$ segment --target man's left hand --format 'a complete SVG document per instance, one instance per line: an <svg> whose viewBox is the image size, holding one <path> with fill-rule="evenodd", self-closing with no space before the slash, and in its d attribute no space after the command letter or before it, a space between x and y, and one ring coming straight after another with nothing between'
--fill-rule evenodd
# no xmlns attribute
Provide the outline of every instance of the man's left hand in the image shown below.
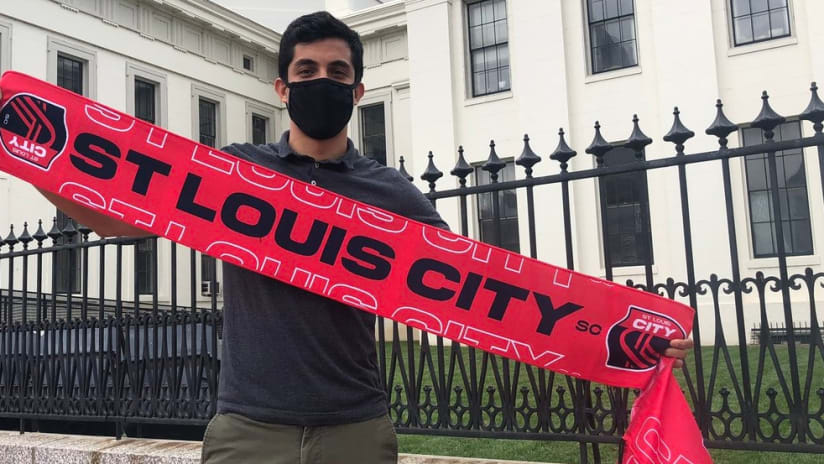
<svg viewBox="0 0 824 464"><path fill-rule="evenodd" d="M693 347L695 342L690 338L685 339L675 339L670 341L670 347L665 350L664 356L676 358L674 364L674 368L681 368L684 364L684 360Z"/></svg>

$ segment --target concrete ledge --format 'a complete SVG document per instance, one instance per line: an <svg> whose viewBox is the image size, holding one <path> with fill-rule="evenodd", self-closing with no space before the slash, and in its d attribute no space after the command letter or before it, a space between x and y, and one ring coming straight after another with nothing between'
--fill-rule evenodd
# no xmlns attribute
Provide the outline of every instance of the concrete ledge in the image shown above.
<svg viewBox="0 0 824 464"><path fill-rule="evenodd" d="M108 437L31 433L19 434L18 432L0 431L0 464L200 464L201 442L125 438L118 440ZM512 461L430 456L402 454L399 458L399 464L528 464L522 462Z"/></svg>

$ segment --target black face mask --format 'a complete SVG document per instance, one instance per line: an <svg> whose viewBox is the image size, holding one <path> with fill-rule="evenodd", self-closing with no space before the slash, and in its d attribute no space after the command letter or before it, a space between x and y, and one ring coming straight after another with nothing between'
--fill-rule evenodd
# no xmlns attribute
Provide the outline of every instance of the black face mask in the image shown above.
<svg viewBox="0 0 824 464"><path fill-rule="evenodd" d="M353 112L354 102L353 90L357 87L357 84L344 84L325 77L311 80L295 82L287 84L290 91L289 100L287 105L290 117L303 132L310 137L317 140L324 140L334 137L342 131L349 121Z"/></svg>

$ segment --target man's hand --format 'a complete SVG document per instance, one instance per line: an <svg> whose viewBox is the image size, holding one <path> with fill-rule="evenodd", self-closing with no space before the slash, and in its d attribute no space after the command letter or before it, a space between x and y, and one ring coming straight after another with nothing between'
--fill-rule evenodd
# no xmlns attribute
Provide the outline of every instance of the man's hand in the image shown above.
<svg viewBox="0 0 824 464"><path fill-rule="evenodd" d="M675 339L670 341L670 347L665 350L664 356L676 358L674 365L675 368L680 368L684 365L684 361L683 361L694 346L694 341L690 338L685 339Z"/></svg>

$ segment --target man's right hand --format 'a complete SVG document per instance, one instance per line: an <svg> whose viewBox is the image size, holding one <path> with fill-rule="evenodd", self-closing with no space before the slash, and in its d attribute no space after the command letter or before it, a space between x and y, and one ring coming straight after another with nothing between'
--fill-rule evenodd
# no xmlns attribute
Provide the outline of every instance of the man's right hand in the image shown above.
<svg viewBox="0 0 824 464"><path fill-rule="evenodd" d="M50 192L45 191L38 188L36 189L60 210L79 223L84 225L90 228L101 237L123 236L132 237L145 237L152 236L152 234L85 207L77 203ZM2 90L0 90L0 101L3 97Z"/></svg>

